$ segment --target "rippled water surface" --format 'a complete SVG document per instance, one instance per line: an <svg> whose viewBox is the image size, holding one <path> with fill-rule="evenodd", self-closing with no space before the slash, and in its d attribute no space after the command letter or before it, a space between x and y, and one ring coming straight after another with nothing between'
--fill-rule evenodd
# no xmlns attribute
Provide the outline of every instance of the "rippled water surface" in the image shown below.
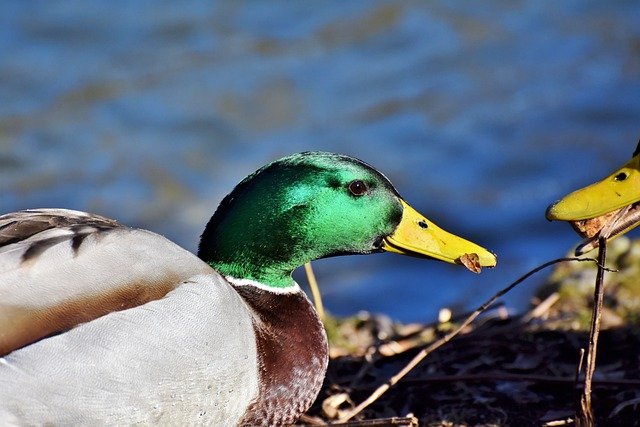
<svg viewBox="0 0 640 427"><path fill-rule="evenodd" d="M64 207L92 211L159 232L194 251L201 231L219 201L243 177L265 163L289 153L307 150L327 150L355 155L383 171L412 205L442 226L485 245L499 255L499 267L476 276L458 267L388 254L323 260L315 264L328 309L340 315L363 309L385 312L402 320L431 320L442 305L468 310L536 264L564 254L577 240L568 226L544 221L545 206L568 191L603 176L630 157L640 132L640 2L623 1L347 2L111 2L87 1L3 1L0 22L0 212L33 207ZM523 308L545 273L519 287L507 300L511 307Z"/></svg>

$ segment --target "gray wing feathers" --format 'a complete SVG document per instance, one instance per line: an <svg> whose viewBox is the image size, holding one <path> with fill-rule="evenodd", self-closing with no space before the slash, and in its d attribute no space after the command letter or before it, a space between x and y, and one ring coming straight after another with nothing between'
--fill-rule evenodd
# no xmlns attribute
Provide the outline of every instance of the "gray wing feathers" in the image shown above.
<svg viewBox="0 0 640 427"><path fill-rule="evenodd" d="M51 334L61 332L109 313L137 306L161 298L185 280L195 275L211 273L212 269L194 255L165 238L149 231L125 227L110 219L81 212L56 209L15 212L0 217L0 261L0 356Z"/></svg>
<svg viewBox="0 0 640 427"><path fill-rule="evenodd" d="M70 210L58 209L35 209L11 213L0 216L0 251L11 245L19 245L23 248L22 257L23 262L35 258L52 246L65 241L70 241L73 248L76 252L86 237L95 233L102 233L123 226L114 220L94 214Z"/></svg>

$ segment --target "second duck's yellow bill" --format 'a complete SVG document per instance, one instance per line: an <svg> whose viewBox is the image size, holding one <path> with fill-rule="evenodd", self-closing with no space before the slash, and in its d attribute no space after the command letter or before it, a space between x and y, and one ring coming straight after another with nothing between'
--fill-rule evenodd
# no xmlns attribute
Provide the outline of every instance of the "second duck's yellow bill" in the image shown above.
<svg viewBox="0 0 640 427"><path fill-rule="evenodd" d="M392 234L384 239L383 250L408 255L430 257L450 263L463 264L469 268L465 259L477 257L478 267L493 267L498 263L495 255L486 249L474 243L450 233L437 226L415 210L402 199L403 211L402 218L400 223Z"/></svg>
<svg viewBox="0 0 640 427"><path fill-rule="evenodd" d="M640 154L636 154L628 163L603 180L573 192L563 198L549 207L546 214L548 220L574 221L593 218L600 216L640 201Z"/></svg>

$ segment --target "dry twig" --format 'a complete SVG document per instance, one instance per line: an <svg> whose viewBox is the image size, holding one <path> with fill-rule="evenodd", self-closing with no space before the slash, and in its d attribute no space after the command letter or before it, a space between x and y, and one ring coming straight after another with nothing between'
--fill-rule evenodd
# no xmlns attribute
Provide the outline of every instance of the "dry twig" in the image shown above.
<svg viewBox="0 0 640 427"><path fill-rule="evenodd" d="M584 382L584 386L580 401L580 407L576 417L576 423L580 426L594 426L594 416L591 403L591 389L594 371L596 366L597 346L600 328L604 295L604 266L606 259L606 237L600 237L598 242L599 246L598 259L598 268L594 293L594 305L593 309L586 362L586 368Z"/></svg>
<svg viewBox="0 0 640 427"><path fill-rule="evenodd" d="M585 262L585 261L598 263L597 259L589 258L566 257L549 261L535 268L527 273L505 288L500 291L479 307L470 315L455 329L419 352L408 364L386 382L377 388L370 396L357 406L342 416L338 422L346 422L361 412L375 401L399 381L425 358L429 354L448 342L466 328L484 311L499 298L511 290L516 286L534 274L550 266L558 263L570 261Z"/></svg>

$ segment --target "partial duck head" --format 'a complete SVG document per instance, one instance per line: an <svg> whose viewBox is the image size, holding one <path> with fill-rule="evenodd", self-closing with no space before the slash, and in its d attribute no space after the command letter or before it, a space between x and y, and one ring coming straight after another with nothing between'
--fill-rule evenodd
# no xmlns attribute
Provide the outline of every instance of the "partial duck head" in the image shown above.
<svg viewBox="0 0 640 427"><path fill-rule="evenodd" d="M573 192L548 207L546 214L547 219L554 220L569 221L577 232L588 239L575 249L578 256L598 247L598 237L614 238L624 234L640 224L640 141L630 160L607 177L600 181Z"/></svg>
<svg viewBox="0 0 640 427"><path fill-rule="evenodd" d="M253 280L272 287L286 287L293 284L291 272L308 261L337 255L362 254L385 251L438 259L452 263L463 263L466 256L471 255L480 267L492 267L496 265L496 256L478 245L446 232L418 213L405 202L385 176L360 160L348 156L319 152L305 152L277 160L245 178L222 202L208 224L201 238L198 256L224 275L239 279Z"/></svg>

